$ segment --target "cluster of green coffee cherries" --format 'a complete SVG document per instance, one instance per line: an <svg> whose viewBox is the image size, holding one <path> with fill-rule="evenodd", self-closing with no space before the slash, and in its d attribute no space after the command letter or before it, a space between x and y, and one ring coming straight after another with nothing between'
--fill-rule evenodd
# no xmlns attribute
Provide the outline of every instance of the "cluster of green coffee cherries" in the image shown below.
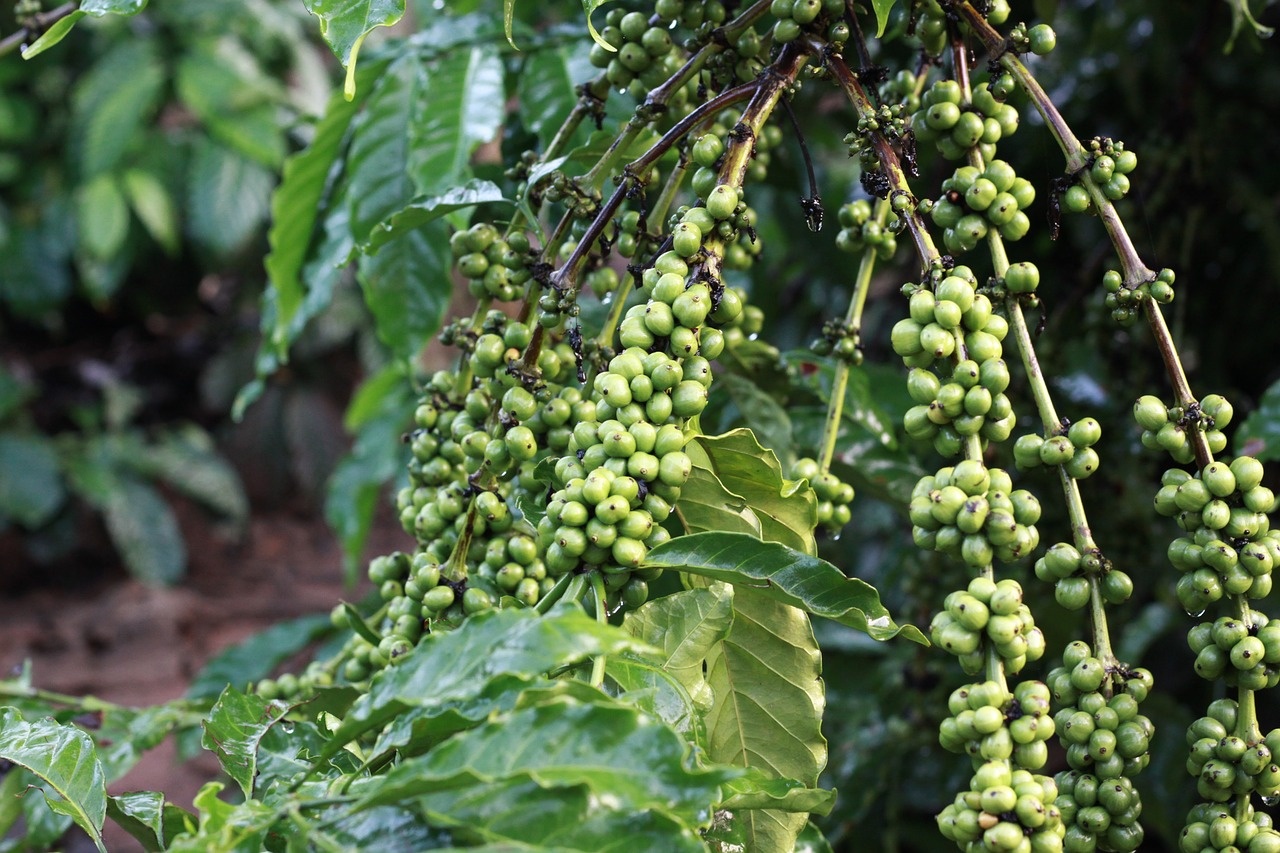
<svg viewBox="0 0 1280 853"><path fill-rule="evenodd" d="M1060 794L1056 802L1066 825L1065 849L1069 851L1134 851L1142 844L1144 832L1139 821L1143 803L1130 780L1150 764L1149 745L1155 726L1139 711L1153 684L1151 673L1143 668L1132 669L1096 658L1087 643L1075 640L1064 649L1063 664L1050 671L1047 682L1060 709L1055 714L1057 732L1070 768L1056 776Z"/></svg>
<svg viewBox="0 0 1280 853"><path fill-rule="evenodd" d="M1202 622L1188 631L1188 643L1196 658L1194 669L1202 677L1210 681L1221 679L1230 686L1240 686L1246 689L1259 690L1276 686L1280 680L1280 622L1272 622L1261 612L1251 611L1247 619L1224 616L1212 622Z"/></svg>
<svg viewBox="0 0 1280 853"><path fill-rule="evenodd" d="M1130 180L1127 176L1137 167L1137 158L1134 152L1125 148L1124 143L1106 138L1095 138L1088 143L1091 151L1089 160L1084 172L1108 200L1117 201L1126 196L1130 188ZM1062 192L1061 208L1074 213L1095 212L1095 205L1087 189L1077 181Z"/></svg>
<svg viewBox="0 0 1280 853"><path fill-rule="evenodd" d="M1041 682L1029 681L1018 684L1011 695L1001 684L991 681L963 686L952 693L949 699L949 716L940 727L940 742L947 750L969 754L976 769L967 788L936 816L941 833L967 851L1062 851L1063 823L1057 805L1058 791L1054 779L1032 772L1044 766L1048 755L1045 742L1053 733L1053 720L1048 715L1050 700L1048 689Z"/></svg>
<svg viewBox="0 0 1280 853"><path fill-rule="evenodd" d="M849 38L849 29L843 18L845 7L844 0L773 0L770 7L770 13L775 20L771 35L774 43L781 44L794 41L805 31L820 27L820 32L824 32L828 40L839 46Z"/></svg>
<svg viewBox="0 0 1280 853"><path fill-rule="evenodd" d="M1270 815L1255 813L1248 800L1256 792L1266 804L1273 805L1280 799L1280 765L1276 760L1280 746L1280 729L1273 730L1264 738L1256 731L1243 737L1237 734L1239 710L1235 700L1224 698L1211 703L1206 714L1187 727L1186 740L1190 751L1187 761L1187 771L1197 778L1197 792L1204 801L1191 809L1179 841L1180 850L1196 853L1213 850L1238 850L1252 853L1280 851L1280 834L1273 829ZM1242 805L1246 816L1241 820L1238 811Z"/></svg>
<svg viewBox="0 0 1280 853"><path fill-rule="evenodd" d="M986 237L990 229L997 229L1005 241L1018 241L1030 231L1030 219L1025 211L1035 200L1034 185L1018 176L1011 165L1004 160L988 159L984 170L968 165L958 167L942 185L943 195L930 206L926 205L929 214L935 225L943 228L943 241L948 251L958 254L971 250Z"/></svg>
<svg viewBox="0 0 1280 853"><path fill-rule="evenodd" d="M818 500L817 517L819 528L830 534L838 534L852 518L851 505L855 495L853 486L843 481L834 473L829 470L823 471L818 461L810 457L800 457L790 466L789 477L794 480L807 479L814 490Z"/></svg>
<svg viewBox="0 0 1280 853"><path fill-rule="evenodd" d="M1228 441L1222 429L1231 422L1234 412L1233 406L1222 395L1210 394L1191 407L1168 406L1155 396L1145 395L1137 400L1133 409L1134 419L1142 429L1141 442L1148 449L1166 451L1177 463L1188 464L1195 460L1189 432L1202 431L1210 452L1216 454L1225 450Z"/></svg>
<svg viewBox="0 0 1280 853"><path fill-rule="evenodd" d="M1083 554L1071 543L1059 542L1051 546L1034 564L1035 575L1041 580L1055 585L1055 600L1066 610L1079 610L1088 605L1091 594L1091 584L1096 581L1103 599L1108 604L1121 604L1128 600L1133 591L1133 581L1127 573L1117 568L1095 550Z"/></svg>
<svg viewBox="0 0 1280 853"><path fill-rule="evenodd" d="M1242 820L1229 804L1212 802L1196 804L1190 811L1178 842L1181 853L1212 853L1217 850L1244 853L1280 853L1280 833L1274 829L1271 816L1264 812L1258 812L1249 804L1245 804L1245 815Z"/></svg>
<svg viewBox="0 0 1280 853"><path fill-rule="evenodd" d="M988 163L994 156L996 143L1016 133L1020 120L1018 109L998 99L987 81L973 87L970 103L964 102L962 89L957 81L944 79L936 82L924 93L918 110L913 117L912 126L919 142L933 143L945 158L959 161L971 149L976 147Z"/></svg>
<svg viewBox="0 0 1280 853"><path fill-rule="evenodd" d="M930 628L931 639L934 644L957 656L965 673L974 675L981 671L986 661L985 649L989 645L999 657L1007 673L1014 674L1020 672L1028 661L1040 660L1045 650L1045 638L1022 599L1022 589L1016 580L1006 579L997 582L980 575L970 581L966 589L952 592L945 598L944 607L932 620Z"/></svg>
<svg viewBox="0 0 1280 853"><path fill-rule="evenodd" d="M1043 466L1055 467L1060 465L1066 474L1074 479L1085 479L1097 470L1100 458L1093 446L1101 439L1101 427L1097 420L1091 417L1085 417L1071 424L1062 432L1046 437L1035 434L1027 434L1019 437L1014 446L1015 463L1020 470L1028 470Z"/></svg>
<svg viewBox="0 0 1280 853"><path fill-rule="evenodd" d="M936 56L942 53L948 46L948 13L937 0L925 0L913 6L913 14L918 15L913 35L920 41L921 45L929 55ZM994 26L1002 24L1008 19L1010 12L1009 0L992 0L985 5L987 21Z"/></svg>
<svg viewBox="0 0 1280 853"><path fill-rule="evenodd" d="M488 297L502 301L513 301L521 295L531 275L527 266L528 238L522 233L513 234L510 239L504 239L496 227L484 222L454 233L449 243L455 267L467 279L470 293L477 298Z"/></svg>
<svg viewBox="0 0 1280 853"><path fill-rule="evenodd" d="M666 26L650 26L649 19L643 12L612 9L606 17L606 26L599 32L602 44L598 42L592 46L589 56L591 64L603 70L610 84L620 91L628 91L638 99L643 99L648 90L660 85L680 68L683 60L674 48L670 32Z"/></svg>
<svg viewBox="0 0 1280 853"><path fill-rule="evenodd" d="M1251 599L1265 598L1273 588L1272 569L1280 560L1280 531L1271 531L1268 515L1277 505L1273 491L1261 484L1263 465L1253 457L1238 457L1228 464L1218 459L1193 475L1181 469L1166 470L1154 504L1160 514L1175 518L1185 534L1172 541L1167 552L1172 565L1182 573L1177 586L1178 600L1189 613L1198 614L1225 595L1245 596Z"/></svg>
<svg viewBox="0 0 1280 853"><path fill-rule="evenodd" d="M873 218L872 204L865 199L857 199L840 207L838 211L838 221L841 229L836 236L836 246L840 251L861 254L869 248L874 250L878 260L890 260L896 252L897 244L895 233Z"/></svg>
<svg viewBox="0 0 1280 853"><path fill-rule="evenodd" d="M1126 286L1120 273L1114 270L1108 270L1102 278L1105 292L1104 305L1111 313L1111 318L1118 324L1125 327L1134 325L1141 315L1142 303L1149 298L1163 305L1172 302L1175 294L1172 286L1175 277L1173 271L1167 268L1160 271L1153 280L1141 282L1133 286Z"/></svg>
<svg viewBox="0 0 1280 853"><path fill-rule="evenodd" d="M932 439L935 448L943 457L959 455L964 437L977 435L986 440L999 442L1008 439L1017 421L1005 392L1010 382L1009 368L1002 358L1002 341L1009 329L1007 319L993 311L992 301L984 294L975 292L976 281L968 267L955 267L932 288L908 283L902 290L909 298L909 317L899 321L891 330L891 346L911 370L907 388L915 404L903 417L906 434L918 440Z"/></svg>

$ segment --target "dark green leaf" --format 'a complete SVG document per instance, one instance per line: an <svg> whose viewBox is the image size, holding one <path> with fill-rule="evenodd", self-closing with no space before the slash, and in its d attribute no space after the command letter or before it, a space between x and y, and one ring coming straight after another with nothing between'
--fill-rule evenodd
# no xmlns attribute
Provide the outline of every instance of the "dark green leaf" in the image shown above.
<svg viewBox="0 0 1280 853"><path fill-rule="evenodd" d="M544 787L523 774L507 781L428 794L418 799L418 805L434 822L457 827L460 837L478 836L490 843L464 849L496 853L626 853L637 850L681 853L707 850L694 833L662 813L617 811L609 806L607 797L599 797L588 785Z"/></svg>
<svg viewBox="0 0 1280 853"><path fill-rule="evenodd" d="M727 639L714 647L707 660L707 677L716 699L707 716L710 760L755 769L769 777L793 779L806 786L814 786L827 758L827 744L820 731L824 697L821 677L821 657L805 612L765 597L759 590L738 588L734 596L734 622ZM787 811L753 809L733 813L749 850L791 850L807 816Z"/></svg>
<svg viewBox="0 0 1280 853"><path fill-rule="evenodd" d="M741 417L740 423L751 429L763 446L773 451L780 460L792 460L796 455L793 443L791 422L786 410L773 397L766 393L751 379L732 373L727 373L717 378L718 386L724 389L727 397L735 406Z"/></svg>
<svg viewBox="0 0 1280 853"><path fill-rule="evenodd" d="M142 10L146 5L147 0L84 0L80 4L80 10L91 16L98 17L109 15L131 16Z"/></svg>
<svg viewBox="0 0 1280 853"><path fill-rule="evenodd" d="M493 714L514 710L520 697L533 688L550 686L552 682L538 678L532 679L523 675L502 675L490 681L473 695L459 698L425 708L414 708L399 715L383 730L371 751L372 756L381 756L395 750L404 756L421 754L445 737L473 727Z"/></svg>
<svg viewBox="0 0 1280 853"><path fill-rule="evenodd" d="M591 16L595 9L600 8L613 0L582 0L584 11L586 15L587 23L588 27L593 39L600 45L611 51L616 51L617 49L603 40L594 26Z"/></svg>
<svg viewBox="0 0 1280 853"><path fill-rule="evenodd" d="M268 832L280 817L279 811L256 800L248 800L236 805L225 802L217 796L225 786L222 782L207 782L192 800L198 812L198 826L173 839L167 849L173 853L208 853L215 850L221 853L259 853L267 848L265 841Z"/></svg>
<svg viewBox="0 0 1280 853"><path fill-rule="evenodd" d="M236 152L274 170L278 169L286 153L286 141L278 119L276 101L283 97L279 89L248 54L235 41L221 39L203 41L191 46L178 62L175 84L179 98L200 120L214 138Z"/></svg>
<svg viewBox="0 0 1280 853"><path fill-rule="evenodd" d="M743 498L760 522L762 539L779 542L811 554L817 552L813 532L816 523L817 500L814 492L806 483L784 480L780 463L772 451L762 448L750 430L738 429L717 437L699 436L685 447L694 465L712 471L728 491Z"/></svg>
<svg viewBox="0 0 1280 853"><path fill-rule="evenodd" d="M793 853L832 853L831 845L818 827L811 821L804 827L796 841L796 845Z"/></svg>
<svg viewBox="0 0 1280 853"><path fill-rule="evenodd" d="M354 419L348 411L349 427L359 421L353 450L337 467L330 479L325 502L325 517L342 542L346 575L354 582L357 563L369 533L382 487L400 472L407 461L408 449L400 439L412 416L415 400L414 388L406 381L394 382L379 380L358 394L351 406L360 405L360 416Z"/></svg>
<svg viewBox="0 0 1280 853"><path fill-rule="evenodd" d="M203 725L202 745L214 753L225 771L239 784L245 797L252 797L257 771L257 751L259 743L269 729L283 718L289 709L282 703L273 703L255 694L243 694L228 684L210 711Z"/></svg>
<svg viewBox="0 0 1280 853"><path fill-rule="evenodd" d="M497 610L471 617L454 631L431 634L393 667L374 676L368 692L356 702L324 753L328 757L361 733L380 727L410 707L441 707L449 702L474 696L491 680L507 673L533 678L549 671L602 654L648 650L619 629L596 622L577 607L564 606L544 617L531 610Z"/></svg>
<svg viewBox="0 0 1280 853"><path fill-rule="evenodd" d="M98 744L98 754L107 781L114 781L122 777L137 764L145 752L156 747L176 728L189 720L189 712L173 704L163 704L141 709L110 708L103 713L102 723L95 733Z"/></svg>
<svg viewBox="0 0 1280 853"><path fill-rule="evenodd" d="M358 43L374 28L390 26L396 23L403 17L405 10L404 0L304 0L304 4L309 12L319 18L321 33L344 67L353 60L352 53Z"/></svg>
<svg viewBox="0 0 1280 853"><path fill-rule="evenodd" d="M331 99L308 147L286 160L281 181L271 200L272 225L268 236L271 248L265 263L275 307L272 326L266 331L278 358L284 361L288 349L309 319L328 302L328 295L309 311L304 311L304 298L311 294L311 277L301 275L317 225L324 212L322 204L330 188L330 175L341 154L352 121L364 101L362 96L349 101L336 93ZM384 71L386 63L368 63L357 76L361 79ZM347 223L344 217L342 232L350 240ZM339 256L345 258L350 252L349 244ZM362 94L370 89L366 84L358 89Z"/></svg>
<svg viewBox="0 0 1280 853"><path fill-rule="evenodd" d="M155 443L142 445L137 453L130 454L124 461L136 470L149 477L162 480L176 490L238 524L244 524L248 515L248 501L234 468L216 452L211 437L196 425L187 425L162 435Z"/></svg>
<svg viewBox="0 0 1280 853"><path fill-rule="evenodd" d="M106 813L105 777L90 737L76 726L59 724L50 718L27 723L15 707L0 708L0 757L33 773L44 783L41 788L49 807L57 813L68 816L91 838L98 849L104 851L101 832Z"/></svg>
<svg viewBox="0 0 1280 853"><path fill-rule="evenodd" d="M1270 461L1280 459L1280 381L1276 381L1265 391L1259 401L1258 408L1247 417L1237 430L1234 439L1234 446L1237 454L1254 456L1262 460Z"/></svg>
<svg viewBox="0 0 1280 853"><path fill-rule="evenodd" d="M11 519L28 528L35 528L47 522L66 500L66 494L60 471L58 458L50 441L42 436L0 431L0 517Z"/></svg>
<svg viewBox="0 0 1280 853"><path fill-rule="evenodd" d="M437 220L381 246L374 254L360 256L357 274L364 292L366 304L373 315L378 336L398 357L413 358L439 329L452 295L452 283L449 272L451 260L445 224Z"/></svg>
<svg viewBox="0 0 1280 853"><path fill-rule="evenodd" d="M243 686L268 676L279 665L333 629L328 614L316 614L278 623L240 642L225 649L209 661L194 678L186 693L187 698L194 699L212 698L219 695L227 685Z"/></svg>
<svg viewBox="0 0 1280 853"><path fill-rule="evenodd" d="M459 49L447 55L428 68L422 95L413 106L414 111L409 133L408 172L416 186L416 195L436 195L451 189L470 174L469 159L477 146L494 138L502 125L505 109L502 62L495 45L476 45Z"/></svg>
<svg viewBox="0 0 1280 853"><path fill-rule="evenodd" d="M219 254L228 254L240 248L257 233L269 214L270 196L276 178L271 171L247 158L208 139L201 139L194 144L188 174L189 190L187 207L191 234L200 244Z"/></svg>
<svg viewBox="0 0 1280 853"><path fill-rule="evenodd" d="M586 44L575 43L532 52L526 60L516 87L519 113L524 126L536 135L544 147L552 139L572 110L578 99L577 86L591 79L595 71L587 57Z"/></svg>
<svg viewBox="0 0 1280 853"><path fill-rule="evenodd" d="M346 164L349 183L346 195L350 212L350 231L357 245L366 242L375 226L410 202L417 192L406 170L410 155L410 128L412 113L424 96L427 78L426 69L417 56L404 56L392 63L378 78L364 110L353 124L351 145Z"/></svg>
<svg viewBox="0 0 1280 853"><path fill-rule="evenodd" d="M150 585L166 585L176 583L185 571L186 563L185 545L172 510L155 488L130 476L120 476L108 495L104 510L106 525L112 540L129 570L139 580Z"/></svg>
<svg viewBox="0 0 1280 853"><path fill-rule="evenodd" d="M644 566L678 570L737 585L739 592L747 588L763 596L860 630L879 640L891 639L901 633L905 638L927 645L924 637L913 625L897 626L881 603L876 589L860 579L846 577L832 564L778 543L762 542L746 534L704 532L674 538L650 551Z"/></svg>
<svg viewBox="0 0 1280 853"><path fill-rule="evenodd" d="M35 395L35 388L28 382L20 379L0 365L0 421L7 419Z"/></svg>
<svg viewBox="0 0 1280 853"><path fill-rule="evenodd" d="M692 765L690 748L681 737L657 720L632 708L584 704L566 699L503 715L446 741L423 757L408 759L368 786L360 803L374 805L401 802L406 798L526 775L546 787L587 785L596 795L609 798L621 811L655 810L695 827L705 821L723 783L738 774L727 767L701 771Z"/></svg>
<svg viewBox="0 0 1280 853"><path fill-rule="evenodd" d="M150 115L159 105L165 82L165 72L152 39L140 38L120 43L96 63L89 74L78 82L74 94L71 141L78 154L82 178L87 180L115 169L145 127Z"/></svg>
<svg viewBox="0 0 1280 853"><path fill-rule="evenodd" d="M364 251L375 250L379 247L451 212L479 204L496 202L511 203L496 184L486 180L473 179L465 184L452 188L440 195L416 199L397 212L385 219L374 228L366 244L361 247Z"/></svg>

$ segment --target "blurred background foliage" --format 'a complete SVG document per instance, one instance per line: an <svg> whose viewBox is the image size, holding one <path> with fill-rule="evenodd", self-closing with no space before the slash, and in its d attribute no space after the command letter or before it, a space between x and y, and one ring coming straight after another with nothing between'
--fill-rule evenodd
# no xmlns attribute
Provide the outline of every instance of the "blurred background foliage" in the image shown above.
<svg viewBox="0 0 1280 853"><path fill-rule="evenodd" d="M71 563L106 532L129 570L149 582L176 582L184 549L169 502L180 493L240 526L249 510L300 492L326 511L352 562L363 544L383 486L402 470L399 437L414 403L412 356L433 333L453 287L438 248L399 261L424 279L402 283L436 313L408 329L394 325L399 290L376 287L378 268L313 264L299 272L313 297L290 328L288 365L258 330L274 328L275 295L263 287L271 197L287 157L312 140L336 82L336 66L299 3L170 0L131 18L82 23L62 46L30 61L0 56L0 529L1 540L26 556L4 570L7 586ZM1232 42L1233 2L1134 0L1125 3L1012 0L1013 18L1053 23L1060 47L1034 68L1078 135L1122 139L1141 159L1122 213L1144 261L1176 269L1178 298L1169 317L1197 393L1224 393L1236 407L1235 450L1280 460L1280 366L1267 307L1280 299L1280 166L1272 147L1280 73L1274 45L1244 31ZM1151 849L1172 844L1189 803L1181 732L1213 696L1193 673L1165 549L1176 528L1150 510L1163 462L1142 450L1128 411L1137 395L1167 391L1156 353L1144 328L1118 329L1102 307L1100 280L1113 255L1098 222L1070 216L1055 243L1041 227L1016 248L1014 260L1035 258L1043 274L1039 355L1066 417L1096 416L1103 425L1102 469L1082 487L1099 544L1136 581L1135 597L1116 613L1121 657L1154 670L1157 686L1148 712L1159 728L1152 765L1141 778ZM833 747L826 782L842 792L825 828L838 849L941 849L931 818L967 776L967 761L939 754L935 734L947 693L964 678L947 655L902 644L879 645L837 626L819 624L828 688L827 735ZM912 545L902 509L915 478L939 465L933 451L904 437L902 371L888 347L888 329L904 311L898 288L916 269L905 248L877 276L862 336L868 359L850 386L839 472L860 490L853 523L824 543L824 556L877 586L893 613L923 626L964 572ZM855 161L845 156L846 109L810 83L795 98L795 112L815 162L830 225L821 234L808 231L798 200L808 192L798 145L787 128L764 185L749 190L765 247L761 262L739 279L770 320L767 336L796 365L817 363L802 351L824 320L844 313L851 262L834 248L834 209L860 195ZM504 89L522 97L462 175L506 185L500 161L545 143L589 67L578 4L517 3L517 51L499 50ZM748 422L784 457L813 453L824 411L822 371L738 368L749 379L704 418L708 431ZM500 2L411 3L411 24L373 37L360 62L371 76L408 51L432 58L469 38L498 42ZM1032 216L1041 216L1063 160L1036 116L1024 110L1024 129L1000 150L1040 191ZM1025 588L1052 650L1085 633L1080 616L1063 612L1027 569ZM1019 478L1044 498L1043 542L1066 538L1052 480L1041 470ZM912 62L901 7L872 60L895 68ZM362 84L364 131L396 91ZM932 195L944 176L939 165L916 182L918 195ZM350 154L342 194L361 183L358 152ZM782 396L782 407L753 405L755 386ZM1262 24L1280 24L1276 6L1253 4ZM356 449L344 458L343 407ZM1263 708L1263 726L1280 724L1280 707ZM15 26L8 8L0 10L0 35ZM243 421L229 419L239 394Z"/></svg>

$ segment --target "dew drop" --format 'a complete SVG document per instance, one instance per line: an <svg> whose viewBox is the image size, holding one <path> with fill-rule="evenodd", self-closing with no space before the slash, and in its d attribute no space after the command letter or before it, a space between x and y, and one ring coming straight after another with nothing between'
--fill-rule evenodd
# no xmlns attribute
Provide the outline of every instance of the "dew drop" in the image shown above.
<svg viewBox="0 0 1280 853"><path fill-rule="evenodd" d="M831 541L839 541L842 536L842 532L837 532L830 535Z"/></svg>
<svg viewBox="0 0 1280 853"><path fill-rule="evenodd" d="M1186 610L1185 612L1192 618L1198 618L1203 617L1206 611L1205 609L1202 609L1198 611Z"/></svg>
<svg viewBox="0 0 1280 853"><path fill-rule="evenodd" d="M1260 797L1264 805L1270 807L1274 807L1280 804L1280 794L1273 795L1264 795Z"/></svg>
<svg viewBox="0 0 1280 853"><path fill-rule="evenodd" d="M281 731L285 734L292 734L294 729L293 722L285 721L280 724Z"/></svg>

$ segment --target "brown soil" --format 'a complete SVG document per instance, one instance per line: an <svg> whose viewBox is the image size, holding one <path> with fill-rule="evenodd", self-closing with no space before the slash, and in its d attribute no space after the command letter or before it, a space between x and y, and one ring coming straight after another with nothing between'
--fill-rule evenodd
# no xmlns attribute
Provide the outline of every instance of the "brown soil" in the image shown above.
<svg viewBox="0 0 1280 853"><path fill-rule="evenodd" d="M163 589L145 587L114 567L73 586L35 588L0 598L0 665L6 672L30 659L38 688L79 695L90 694L131 707L157 704L180 696L205 662L221 650L281 620L329 610L340 599L355 600L364 590L344 587L341 550L321 517L281 511L256 516L240 541L231 541L217 531L197 510L186 505L179 514L191 557L188 573L178 587ZM173 802L188 809L201 784L219 776L218 763L208 753L188 763L177 763L174 743L170 739L149 754L132 771L109 786L109 791L160 790ZM370 555L411 548L412 543L387 512L374 528L367 551ZM133 839L114 832L107 841L111 851L137 849Z"/></svg>

